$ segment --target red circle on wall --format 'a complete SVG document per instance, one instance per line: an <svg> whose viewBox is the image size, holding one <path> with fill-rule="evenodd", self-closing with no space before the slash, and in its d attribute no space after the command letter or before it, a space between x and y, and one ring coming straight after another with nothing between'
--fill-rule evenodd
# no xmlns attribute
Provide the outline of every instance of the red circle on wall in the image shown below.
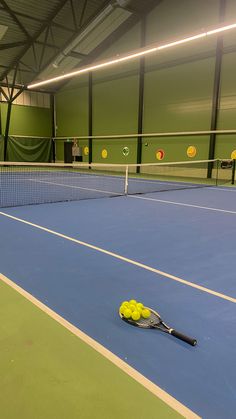
<svg viewBox="0 0 236 419"><path fill-rule="evenodd" d="M162 160L164 158L165 154L164 150L162 149L158 149L156 152L156 159L158 160Z"/></svg>

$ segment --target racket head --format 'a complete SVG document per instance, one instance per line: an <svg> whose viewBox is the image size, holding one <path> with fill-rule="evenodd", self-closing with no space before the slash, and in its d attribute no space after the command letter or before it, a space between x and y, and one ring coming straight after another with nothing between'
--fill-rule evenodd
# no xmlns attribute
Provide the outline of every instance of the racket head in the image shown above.
<svg viewBox="0 0 236 419"><path fill-rule="evenodd" d="M152 309L148 307L144 307L149 310L150 310L150 314L151 313L149 318L145 318L141 317L140 319L135 321L131 318L125 318L123 314L119 311L119 315L123 321L124 321L134 326L142 328L149 329L158 327L161 323L162 321L160 316L157 312Z"/></svg>

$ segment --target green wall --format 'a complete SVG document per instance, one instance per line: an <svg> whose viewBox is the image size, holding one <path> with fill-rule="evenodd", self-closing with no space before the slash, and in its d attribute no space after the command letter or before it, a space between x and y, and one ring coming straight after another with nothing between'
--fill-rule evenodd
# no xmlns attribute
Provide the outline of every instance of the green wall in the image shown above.
<svg viewBox="0 0 236 419"><path fill-rule="evenodd" d="M88 76L86 75L77 80L73 80L67 84L66 89L63 89L57 93L56 98L56 135L59 137L65 137L65 141L79 135L84 136L88 136ZM56 161L64 161L64 140L55 140L56 156ZM88 141L80 141L79 146L83 148L88 145ZM89 159L84 155L83 161L87 161Z"/></svg>
<svg viewBox="0 0 236 419"><path fill-rule="evenodd" d="M52 153L51 140L43 138L46 137L51 137L52 131L52 119L51 110L47 108L33 107L31 106L17 105L12 104L9 130L9 134L7 146L7 160L12 161L36 161L47 162L52 160ZM0 106L2 137L0 140L0 160L4 160L4 137L6 125L7 113L8 106L7 103L1 103Z"/></svg>
<svg viewBox="0 0 236 419"><path fill-rule="evenodd" d="M0 135L0 161L3 161L4 157L4 141L3 136Z"/></svg>
<svg viewBox="0 0 236 419"><path fill-rule="evenodd" d="M136 140L129 139L127 140L116 139L106 140L93 140L93 161L100 163L111 163L129 164L134 163L137 159L137 153ZM128 156L123 155L123 151L124 147L129 147L129 152ZM102 153L103 149L107 151L107 158L105 159L102 158Z"/></svg>
<svg viewBox="0 0 236 419"><path fill-rule="evenodd" d="M212 102L216 54L216 44L217 38L213 36L206 40L199 40L149 56L145 60L144 92L143 111L143 133L160 132L211 130ZM93 73L92 96L92 107L93 111L92 126L92 135L132 134L138 132L139 78L139 59ZM170 40L180 39L184 37L201 31L205 28L218 25L220 0L165 0L146 17L146 46L155 43L165 43ZM83 76L68 83L56 96L58 136L76 136L88 134L88 77ZM157 162L156 153L160 149L165 152L163 161L208 159L210 136L177 136L142 138L142 162ZM235 30L224 35L224 52L222 62L221 85L217 129L236 129L236 81L235 77L236 57L236 45ZM113 163L135 163L137 159L137 138L127 139L105 139L93 140L93 162ZM139 23L125 34L101 55L100 59L112 57L116 54L132 51L141 46L141 27ZM217 135L216 140L215 157L230 158L232 151L236 149L236 135ZM226 21L232 21L232 16L236 15L236 0L227 0ZM189 158L186 151L189 146L195 146L197 150L195 157ZM58 143L57 160L63 160L63 142ZM124 147L129 147L129 154L125 157L122 152ZM82 148L89 145L86 140L79 140ZM107 159L102 158L103 149L107 149ZM83 161L88 161L85 155Z"/></svg>
<svg viewBox="0 0 236 419"><path fill-rule="evenodd" d="M224 55L222 63L221 91L221 96L219 106L218 129L235 129L236 125L236 78L235 74L236 58L236 53L230 53ZM236 134L234 134L229 136L225 135L217 135L216 149L215 151L216 157L223 158L229 158L233 150L236 150Z"/></svg>
<svg viewBox="0 0 236 419"><path fill-rule="evenodd" d="M47 108L31 107L30 106L16 105L12 105L9 135L37 136L51 136L52 130L52 123L51 110ZM1 110L2 132L3 136L5 132L5 128L7 113L7 103L1 103Z"/></svg>
<svg viewBox="0 0 236 419"><path fill-rule="evenodd" d="M93 92L93 134L96 135L123 134L131 134L137 132L138 104L138 75L136 74L129 77L123 77L112 80L94 83Z"/></svg>
<svg viewBox="0 0 236 419"><path fill-rule="evenodd" d="M93 135L133 134L137 132L138 122L139 88L139 63L135 61L120 65L114 66L107 70L93 74L93 86L92 90L93 108L93 117L92 121L93 127ZM93 140L93 161L100 163L135 163L137 159L137 141L135 137L134 139L109 139ZM140 25L136 25L118 41L112 45L100 58L112 57L116 54L130 51L139 48L140 44ZM129 147L129 154L126 156L122 153L124 147ZM107 149L107 159L102 159L102 151Z"/></svg>
<svg viewBox="0 0 236 419"><path fill-rule="evenodd" d="M211 96L213 87L214 59L212 58L167 68L150 71L146 73L145 78L144 115L143 127L145 132L168 132L177 131L206 130L210 130L211 106ZM197 77L193 76L197 74Z"/></svg>
<svg viewBox="0 0 236 419"><path fill-rule="evenodd" d="M57 116L56 120L57 130L57 136L66 136L71 137L78 135L88 135L88 94L87 77L86 80L86 85L78 86L65 91L59 92L56 96L56 102Z"/></svg>

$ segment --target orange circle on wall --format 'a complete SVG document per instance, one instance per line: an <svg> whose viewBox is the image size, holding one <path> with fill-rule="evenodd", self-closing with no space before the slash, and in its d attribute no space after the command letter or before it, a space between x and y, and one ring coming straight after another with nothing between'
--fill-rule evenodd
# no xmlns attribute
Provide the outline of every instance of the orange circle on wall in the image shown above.
<svg viewBox="0 0 236 419"><path fill-rule="evenodd" d="M236 150L233 150L231 154L231 159L236 159Z"/></svg>
<svg viewBox="0 0 236 419"><path fill-rule="evenodd" d="M89 149L86 145L84 148L84 154L86 157L89 153Z"/></svg>
<svg viewBox="0 0 236 419"><path fill-rule="evenodd" d="M156 159L160 161L161 160L164 158L165 154L164 150L160 149L156 151Z"/></svg>
<svg viewBox="0 0 236 419"><path fill-rule="evenodd" d="M191 158L195 157L197 153L197 150L195 146L189 146L187 149L187 156Z"/></svg>
<svg viewBox="0 0 236 419"><path fill-rule="evenodd" d="M108 155L108 153L106 149L103 149L101 154L102 158L106 159Z"/></svg>

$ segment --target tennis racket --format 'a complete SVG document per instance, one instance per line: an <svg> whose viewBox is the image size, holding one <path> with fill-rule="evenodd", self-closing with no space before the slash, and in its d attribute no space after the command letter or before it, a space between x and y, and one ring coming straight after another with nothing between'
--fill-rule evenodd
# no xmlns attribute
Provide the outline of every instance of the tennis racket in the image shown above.
<svg viewBox="0 0 236 419"><path fill-rule="evenodd" d="M166 333L170 334L175 337L193 346L197 345L197 340L180 333L174 329L169 327L161 318L159 314L151 308L146 307L144 307L149 309L151 314L149 318L142 318L142 316L139 320L135 321L130 318L125 318L123 314L119 312L121 319L130 324L137 327L151 329L153 328L158 329L163 332Z"/></svg>

